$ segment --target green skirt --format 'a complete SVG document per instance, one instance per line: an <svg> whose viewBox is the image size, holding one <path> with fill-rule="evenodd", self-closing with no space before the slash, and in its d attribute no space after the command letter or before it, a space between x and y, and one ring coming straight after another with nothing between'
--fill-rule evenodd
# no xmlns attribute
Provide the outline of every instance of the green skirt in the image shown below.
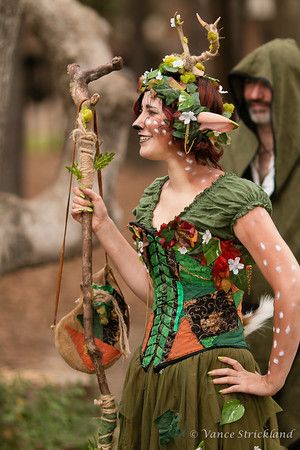
<svg viewBox="0 0 300 450"><path fill-rule="evenodd" d="M216 357L221 356L227 356L236 359L249 371L259 371L258 366L249 350L234 348L221 348L209 350L187 358L168 366L159 373L155 373L150 367L146 372L140 365L140 349L136 351L132 358L126 377L119 410L120 430L118 450L195 450L201 442L205 444L202 448L206 450L276 450L285 449L279 443L276 413L282 410L272 398L238 393L223 395L217 392L227 385L213 385L207 371L225 366ZM228 400L238 399L245 409L244 415L238 420L232 423L220 425L220 421L223 404Z"/></svg>

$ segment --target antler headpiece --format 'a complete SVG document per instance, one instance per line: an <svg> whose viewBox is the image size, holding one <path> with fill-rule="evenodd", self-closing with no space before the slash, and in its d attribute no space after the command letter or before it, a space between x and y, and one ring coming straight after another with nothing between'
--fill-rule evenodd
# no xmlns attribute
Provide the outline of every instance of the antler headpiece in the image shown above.
<svg viewBox="0 0 300 450"><path fill-rule="evenodd" d="M178 110L178 116L172 124L174 138L184 139L186 152L188 153L192 147L193 143L203 139L210 140L215 145L223 145L229 143L229 138L226 132L221 132L211 125L217 117L212 118L211 115L221 117L212 113L207 114L208 108L200 104L198 89L198 80L200 76L209 79L216 87L221 94L227 93L223 89L218 80L205 74L205 69L204 62L216 56L219 50L219 32L217 26L219 22L220 18L211 24L206 23L197 13L197 18L202 27L207 31L207 38L209 42L209 49L202 52L199 56L191 55L188 44L188 39L184 34L182 25L184 24L179 14L175 13L174 17L170 18L171 27L176 27L183 50L182 54L175 53L165 56L157 69L145 72L139 79L138 88L138 92L142 93L146 90L154 92L157 96L161 98L167 106L171 105ZM229 120L233 112L234 108L233 104L223 103L223 116ZM201 116L208 119L206 125L201 124L199 129L199 114L206 112L206 115ZM238 125L231 121L231 125L227 131L234 128Z"/></svg>

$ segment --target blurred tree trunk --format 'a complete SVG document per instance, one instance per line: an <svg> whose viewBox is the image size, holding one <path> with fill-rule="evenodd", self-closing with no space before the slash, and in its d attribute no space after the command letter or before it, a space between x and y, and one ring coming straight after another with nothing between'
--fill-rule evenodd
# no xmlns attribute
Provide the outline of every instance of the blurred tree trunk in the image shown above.
<svg viewBox="0 0 300 450"><path fill-rule="evenodd" d="M21 73L17 60L18 39L20 34L21 16L21 4L19 0L10 0L8 1L1 1L0 6L0 52L1 56L0 75L1 109L0 107L0 191L11 192L11 193L20 194L21 184L21 170L22 166L21 161L22 149L21 140L21 104L20 99L21 85L20 87Z"/></svg>
<svg viewBox="0 0 300 450"><path fill-rule="evenodd" d="M91 9L83 6L75 0L22 0L26 20L42 43L49 61L49 70L53 71L56 89L64 103L64 111L69 127L66 131L66 137L60 165L56 180L50 188L31 199L23 199L12 194L0 194L0 274L17 268L57 260L62 237L68 186L68 177L65 166L70 165L72 150L72 143L69 136L74 121L75 113L69 91L69 81L66 71L67 64L75 62L86 68L93 68L111 61L112 55L109 45L110 28L107 22ZM102 151L114 151L117 155L114 161L104 172L104 195L110 215L117 221L122 214L115 200L114 194L119 168L125 155L131 116L131 108L134 96L134 87L122 73L115 72L92 83L91 88L100 93L99 109L100 135L103 142ZM70 219L66 251L68 255L77 253L81 247L81 237L80 226ZM57 120L65 119L58 116Z"/></svg>

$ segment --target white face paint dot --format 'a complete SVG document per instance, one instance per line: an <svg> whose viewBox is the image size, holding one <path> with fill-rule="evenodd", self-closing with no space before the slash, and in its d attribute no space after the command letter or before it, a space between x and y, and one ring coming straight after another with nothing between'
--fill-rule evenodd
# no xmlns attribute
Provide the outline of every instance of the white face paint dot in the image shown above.
<svg viewBox="0 0 300 450"><path fill-rule="evenodd" d="M269 369L267 373L268 373L268 374L269 376L271 372L270 371Z"/></svg>
<svg viewBox="0 0 300 450"><path fill-rule="evenodd" d="M193 163L193 159L189 158L186 158L186 162L190 164L192 164Z"/></svg>
<svg viewBox="0 0 300 450"><path fill-rule="evenodd" d="M294 264L291 265L291 270L294 271L298 270L297 269L297 266Z"/></svg>
<svg viewBox="0 0 300 450"><path fill-rule="evenodd" d="M285 330L285 333L288 334L289 334L291 329L289 325L288 325Z"/></svg>
<svg viewBox="0 0 300 450"><path fill-rule="evenodd" d="M266 247L264 243L262 241L260 244L261 249L264 250L266 249Z"/></svg>
<svg viewBox="0 0 300 450"><path fill-rule="evenodd" d="M186 166L188 167L185 167L185 171L191 171L192 170L190 166Z"/></svg>
<svg viewBox="0 0 300 450"><path fill-rule="evenodd" d="M152 125L152 120L148 118L148 119L145 120L145 124L148 125Z"/></svg>
<svg viewBox="0 0 300 450"><path fill-rule="evenodd" d="M279 253L282 249L280 245L276 244L275 247L275 248Z"/></svg>
<svg viewBox="0 0 300 450"><path fill-rule="evenodd" d="M281 295L280 291L278 291L276 297L278 300L280 299Z"/></svg>
<svg viewBox="0 0 300 450"><path fill-rule="evenodd" d="M156 127L154 130L155 133L159 133L159 131Z"/></svg>
<svg viewBox="0 0 300 450"><path fill-rule="evenodd" d="M158 123L155 119L153 122L154 125L158 125Z"/></svg>
<svg viewBox="0 0 300 450"><path fill-rule="evenodd" d="M172 141L169 141L168 144L169 146L173 145ZM178 155L178 152L177 153ZM181 153L182 153L182 152L181 151Z"/></svg>
<svg viewBox="0 0 300 450"><path fill-rule="evenodd" d="M167 124L163 121L161 121L161 125L163 126Z"/></svg>
<svg viewBox="0 0 300 450"><path fill-rule="evenodd" d="M281 310L279 313L279 317L281 320L284 316L283 312Z"/></svg>
<svg viewBox="0 0 300 450"><path fill-rule="evenodd" d="M273 361L276 365L277 364L279 363L279 360L276 358L274 358Z"/></svg>
<svg viewBox="0 0 300 450"><path fill-rule="evenodd" d="M277 346L277 342L278 341L274 340L273 347L276 348Z"/></svg>
<svg viewBox="0 0 300 450"><path fill-rule="evenodd" d="M284 351L280 351L279 354L279 356L284 356L285 352Z"/></svg>
<svg viewBox="0 0 300 450"><path fill-rule="evenodd" d="M168 132L164 129L163 128L162 132L165 136L167 133Z"/></svg>
<svg viewBox="0 0 300 450"><path fill-rule="evenodd" d="M180 151L175 152L178 154L176 155L180 155L178 156L182 157L184 153Z"/></svg>
<svg viewBox="0 0 300 450"><path fill-rule="evenodd" d="M276 266L275 270L280 273L281 271L282 273L282 267L280 266Z"/></svg>
<svg viewBox="0 0 300 450"><path fill-rule="evenodd" d="M279 334L280 332L280 328L276 328L276 333Z"/></svg>
<svg viewBox="0 0 300 450"><path fill-rule="evenodd" d="M275 327L273 325L273 333L275 331Z"/></svg>
<svg viewBox="0 0 300 450"><path fill-rule="evenodd" d="M268 262L265 258L263 261L263 265L266 266L268 266Z"/></svg>
<svg viewBox="0 0 300 450"><path fill-rule="evenodd" d="M204 178L200 180L202 181L200 182L205 183L206 181L206 179Z"/></svg>

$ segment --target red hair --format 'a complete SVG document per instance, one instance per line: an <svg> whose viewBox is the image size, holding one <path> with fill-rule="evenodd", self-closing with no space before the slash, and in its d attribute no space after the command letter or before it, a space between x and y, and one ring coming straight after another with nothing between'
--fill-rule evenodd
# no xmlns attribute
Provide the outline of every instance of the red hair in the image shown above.
<svg viewBox="0 0 300 450"><path fill-rule="evenodd" d="M198 80L198 88L200 103L203 106L207 107L210 112L218 114L223 114L223 104L222 97L218 90L219 85L214 83L207 78L199 77ZM194 144L193 145L189 154L193 154L197 162L212 166L216 168L221 169L219 161L223 154L223 149L215 146L207 139L202 139ZM167 119L169 120L171 126L178 114L176 107L177 106L177 102L167 107L164 103L162 107ZM135 103L133 108L136 118L140 113L143 95L142 93ZM183 141L184 140L173 137L174 141L182 143L182 147L184 146Z"/></svg>

